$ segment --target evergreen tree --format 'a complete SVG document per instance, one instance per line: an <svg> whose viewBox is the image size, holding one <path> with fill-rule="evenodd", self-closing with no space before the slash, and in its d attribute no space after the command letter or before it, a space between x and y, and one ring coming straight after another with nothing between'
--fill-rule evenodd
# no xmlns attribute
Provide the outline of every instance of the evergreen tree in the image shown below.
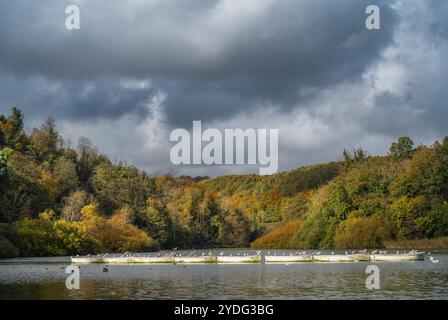
<svg viewBox="0 0 448 320"><path fill-rule="evenodd" d="M52 163L59 153L59 137L58 133L56 129L55 123L53 118L49 117L41 127L40 129L34 129L31 135L31 149L32 153L37 160L41 162L46 161Z"/></svg>
<svg viewBox="0 0 448 320"><path fill-rule="evenodd" d="M3 140L6 140L6 145L10 147L15 150L22 152L27 152L29 147L29 141L24 131L23 116L21 110L16 107L12 107L12 114L5 120L7 121L2 124Z"/></svg>

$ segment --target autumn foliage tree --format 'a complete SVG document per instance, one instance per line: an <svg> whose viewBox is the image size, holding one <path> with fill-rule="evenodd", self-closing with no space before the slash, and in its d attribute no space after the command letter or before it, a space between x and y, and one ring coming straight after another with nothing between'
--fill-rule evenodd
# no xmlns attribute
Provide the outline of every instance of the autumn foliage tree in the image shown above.
<svg viewBox="0 0 448 320"><path fill-rule="evenodd" d="M59 135L55 122L51 117L28 135L24 129L24 116L18 108L13 108L8 116L0 115L0 257L23 255L52 255L154 250L161 248L245 247L258 238L253 247L327 248L334 247L377 247L395 240L403 241L448 236L448 137L430 146L415 146L409 137L401 137L391 145L389 155L382 157L368 156L367 152L360 148L344 152L341 161L308 166L268 176L246 175L232 175L214 178L164 175L156 177L123 162L111 160L99 151L88 138L81 137L75 150Z"/></svg>

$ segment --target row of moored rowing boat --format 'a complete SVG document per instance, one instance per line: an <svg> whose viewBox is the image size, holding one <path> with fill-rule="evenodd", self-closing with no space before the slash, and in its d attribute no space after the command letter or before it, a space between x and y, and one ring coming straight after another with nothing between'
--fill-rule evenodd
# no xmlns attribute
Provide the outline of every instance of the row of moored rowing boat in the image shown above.
<svg viewBox="0 0 448 320"><path fill-rule="evenodd" d="M184 256L179 255L153 256L130 255L122 256L109 256L105 255L77 257L71 257L72 263L87 264L93 263L112 264L147 264L170 263L188 264L201 263L261 263L264 256L264 262L269 263L289 263L312 262L347 262L382 261L396 262L405 261L420 261L425 259L425 252L411 252L409 253L399 253L395 254L377 253L337 254L324 255L318 254L306 254L276 255L263 255L259 254L253 255L239 255L235 256L227 255L214 255L192 256L188 255Z"/></svg>

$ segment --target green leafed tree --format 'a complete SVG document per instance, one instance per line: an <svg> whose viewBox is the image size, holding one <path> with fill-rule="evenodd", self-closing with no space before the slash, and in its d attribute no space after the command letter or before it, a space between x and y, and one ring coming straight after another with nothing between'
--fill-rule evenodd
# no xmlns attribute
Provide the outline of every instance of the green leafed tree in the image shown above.
<svg viewBox="0 0 448 320"><path fill-rule="evenodd" d="M37 163L28 157L18 152L14 152L7 163L7 170L6 181L0 185L0 222L11 222L23 217L30 216L34 216L41 212L47 208L51 208L52 204L50 197L41 181L42 171Z"/></svg>
<svg viewBox="0 0 448 320"><path fill-rule="evenodd" d="M222 217L219 227L219 243L224 246L241 247L246 247L249 243L251 230L250 229L250 224L242 212L238 209L230 209L224 211Z"/></svg>
<svg viewBox="0 0 448 320"><path fill-rule="evenodd" d="M64 157L59 157L55 162L53 170L53 174L57 180L59 184L60 192L64 196L75 190L79 185L79 180L76 169L76 164L69 159Z"/></svg>
<svg viewBox="0 0 448 320"><path fill-rule="evenodd" d="M170 222L168 214L165 207L162 202L158 198L150 196L147 201L146 214L142 222L143 228L152 238L158 242L161 247L166 247L168 241L170 236Z"/></svg>
<svg viewBox="0 0 448 320"><path fill-rule="evenodd" d="M130 206L132 209L137 210L145 208L147 199L150 194L150 189L151 181L146 175L140 172L137 168L121 164L117 165L112 165L109 163L104 163L95 167L92 179L92 186L95 194L100 204L100 208L105 214L110 215L116 210L126 205Z"/></svg>
<svg viewBox="0 0 448 320"><path fill-rule="evenodd" d="M406 137L401 137L395 142L393 142L389 150L389 153L393 158L398 159L407 159L412 157L413 151L413 146L414 144L411 138L404 136Z"/></svg>

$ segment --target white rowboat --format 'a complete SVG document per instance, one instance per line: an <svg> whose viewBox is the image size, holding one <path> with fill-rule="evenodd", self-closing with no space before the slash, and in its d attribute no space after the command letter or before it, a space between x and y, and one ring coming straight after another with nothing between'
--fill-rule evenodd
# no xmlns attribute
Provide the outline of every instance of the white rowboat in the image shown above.
<svg viewBox="0 0 448 320"><path fill-rule="evenodd" d="M240 263L261 263L261 255L252 255L248 256L218 256L217 258L217 262L220 263L235 263L233 264Z"/></svg>
<svg viewBox="0 0 448 320"><path fill-rule="evenodd" d="M268 263L286 263L307 262L311 262L314 260L313 259L312 255L291 255L287 256L267 255L265 257L265 261Z"/></svg>
<svg viewBox="0 0 448 320"><path fill-rule="evenodd" d="M81 264L88 264L99 263L103 263L103 258L101 257L71 257L71 261L72 263Z"/></svg>
<svg viewBox="0 0 448 320"><path fill-rule="evenodd" d="M170 256L162 257L147 257L71 257L71 262L78 264L138 264L146 264L167 263L174 263L174 258Z"/></svg>
<svg viewBox="0 0 448 320"><path fill-rule="evenodd" d="M352 262L359 261L359 258L354 255L315 255L314 254L313 259L315 262Z"/></svg>
<svg viewBox="0 0 448 320"><path fill-rule="evenodd" d="M186 256L184 257L175 257L174 260L175 263L180 263L178 264L187 263L216 263L217 261L217 257L215 256Z"/></svg>
<svg viewBox="0 0 448 320"><path fill-rule="evenodd" d="M424 260L424 257L425 253L421 252L415 252L417 253L407 254L373 254L369 257L371 257L371 261L388 261L392 262L407 261L419 261Z"/></svg>

